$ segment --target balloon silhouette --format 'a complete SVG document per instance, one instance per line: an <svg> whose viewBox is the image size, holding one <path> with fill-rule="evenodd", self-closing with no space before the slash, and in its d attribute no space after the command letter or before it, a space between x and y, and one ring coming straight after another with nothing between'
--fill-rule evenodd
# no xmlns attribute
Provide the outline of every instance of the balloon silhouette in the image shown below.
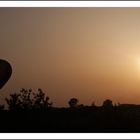
<svg viewBox="0 0 140 140"><path fill-rule="evenodd" d="M7 61L0 59L0 89L4 86L11 76L12 72L12 67L11 66Z"/></svg>

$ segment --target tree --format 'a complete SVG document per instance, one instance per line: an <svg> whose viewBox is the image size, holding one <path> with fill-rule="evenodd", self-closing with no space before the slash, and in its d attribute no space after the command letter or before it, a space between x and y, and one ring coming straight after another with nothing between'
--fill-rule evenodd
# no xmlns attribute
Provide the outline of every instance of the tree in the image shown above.
<svg viewBox="0 0 140 140"><path fill-rule="evenodd" d="M19 99L20 94L18 94L14 93L10 95L10 99L7 98L5 99L8 105L9 110L20 110L20 107L21 103Z"/></svg>
<svg viewBox="0 0 140 140"><path fill-rule="evenodd" d="M31 110L33 106L33 102L32 95L33 97L32 93L33 94L31 89L27 90L23 88L20 90L20 92L19 96L20 94L19 98L20 104L22 110Z"/></svg>
<svg viewBox="0 0 140 140"><path fill-rule="evenodd" d="M91 105L93 107L95 107L96 106L94 100Z"/></svg>
<svg viewBox="0 0 140 140"><path fill-rule="evenodd" d="M4 110L5 105L4 107L4 105L0 105L0 110Z"/></svg>
<svg viewBox="0 0 140 140"><path fill-rule="evenodd" d="M19 93L17 93L11 94L9 100L7 97L6 99L7 105L8 103L9 110L17 110L15 111L20 110L40 110L48 108L52 106L52 103L49 102L49 98L50 97L46 96L46 94L40 89L39 88L37 92L33 92L32 89L27 90L23 88L22 88Z"/></svg>
<svg viewBox="0 0 140 140"><path fill-rule="evenodd" d="M71 98L68 103L71 108L77 107L79 101L77 101L79 100L75 98Z"/></svg>
<svg viewBox="0 0 140 140"><path fill-rule="evenodd" d="M47 96L45 96L45 93L40 89L38 89L38 93L34 93L33 106L35 109L44 109L52 106L53 103L48 101L50 100L48 99L51 99Z"/></svg>
<svg viewBox="0 0 140 140"><path fill-rule="evenodd" d="M102 106L108 108L114 107L113 106L112 101L109 99L108 99L104 101Z"/></svg>

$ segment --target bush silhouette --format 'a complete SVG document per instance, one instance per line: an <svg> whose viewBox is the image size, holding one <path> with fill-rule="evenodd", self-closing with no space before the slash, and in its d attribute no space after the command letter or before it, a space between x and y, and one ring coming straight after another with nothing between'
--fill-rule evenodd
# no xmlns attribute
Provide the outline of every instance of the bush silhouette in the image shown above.
<svg viewBox="0 0 140 140"><path fill-rule="evenodd" d="M10 98L6 98L6 101L8 105L9 110L16 110L14 111L21 110L30 110L34 109L35 110L39 109L40 110L48 108L52 106L52 103L49 103L49 98L50 97L46 96L46 94L40 89L39 88L37 92L33 92L32 89L27 90L23 88L20 91L20 93L15 93L10 95Z"/></svg>
<svg viewBox="0 0 140 140"><path fill-rule="evenodd" d="M71 108L77 107L79 101L77 101L79 100L75 98L71 98L68 103Z"/></svg>

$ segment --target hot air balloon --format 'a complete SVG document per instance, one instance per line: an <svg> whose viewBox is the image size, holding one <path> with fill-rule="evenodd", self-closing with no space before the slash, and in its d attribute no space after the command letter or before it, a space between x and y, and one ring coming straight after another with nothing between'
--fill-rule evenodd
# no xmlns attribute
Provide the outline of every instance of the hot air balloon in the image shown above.
<svg viewBox="0 0 140 140"><path fill-rule="evenodd" d="M11 66L7 61L0 59L0 89L4 86L11 76L12 72L12 67Z"/></svg>

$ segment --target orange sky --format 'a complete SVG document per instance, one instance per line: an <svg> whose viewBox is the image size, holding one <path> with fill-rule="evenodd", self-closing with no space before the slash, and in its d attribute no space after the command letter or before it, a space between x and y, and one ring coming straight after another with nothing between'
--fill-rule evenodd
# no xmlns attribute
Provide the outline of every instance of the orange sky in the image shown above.
<svg viewBox="0 0 140 140"><path fill-rule="evenodd" d="M81 103L90 105L94 100L97 105L100 105L105 99L109 98L115 102L126 103L136 103L140 104L140 8L0 8L0 58L8 60L13 65L13 74L11 78L0 92L1 103L11 92L19 91L22 87L27 88L31 88L35 90L39 87L45 91L54 103L55 106L66 106L68 101L71 97L75 97L79 99Z"/></svg>

